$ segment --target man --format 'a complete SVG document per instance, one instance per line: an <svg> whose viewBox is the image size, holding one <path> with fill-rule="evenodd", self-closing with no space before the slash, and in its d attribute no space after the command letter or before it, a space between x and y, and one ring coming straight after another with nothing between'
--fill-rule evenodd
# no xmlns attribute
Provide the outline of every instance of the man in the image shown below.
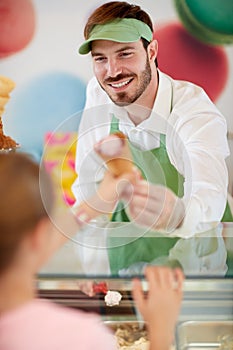
<svg viewBox="0 0 233 350"><path fill-rule="evenodd" d="M156 244L158 252L151 240L145 240L108 241L108 246L115 247L109 254L111 270L117 273L121 268L142 260L150 261L159 255L166 255L177 241L177 237L187 238L215 227L221 220L232 221L232 216L226 204L228 177L225 159L229 153L226 135L226 121L201 88L188 82L176 81L158 70L157 63L158 43L153 38L153 25L148 15L138 6L114 0L101 6L90 15L84 30L85 41L79 48L79 54L91 53L95 77L88 84L85 110L80 124L76 163L76 169L79 176L73 188L77 203L89 193L90 183L96 184L102 177L101 161L90 152L95 142L112 132L119 130L128 137L135 164L141 169L143 177L148 181L141 181L135 188L128 203L118 207L111 220L120 223L128 220L132 223L124 226L125 233L135 229L135 223L148 228L140 233L143 235L149 229L161 233L161 244ZM114 267L117 259L121 261ZM145 246L143 254L142 242ZM138 256L134 256L137 250Z"/></svg>

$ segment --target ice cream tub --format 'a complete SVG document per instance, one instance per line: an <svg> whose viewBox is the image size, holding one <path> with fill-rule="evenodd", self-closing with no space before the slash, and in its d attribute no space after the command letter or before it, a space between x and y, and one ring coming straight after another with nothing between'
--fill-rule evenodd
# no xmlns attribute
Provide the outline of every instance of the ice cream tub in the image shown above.
<svg viewBox="0 0 233 350"><path fill-rule="evenodd" d="M181 323L177 326L176 339L177 350L212 350L216 349L223 350L233 350L233 321L189 321Z"/></svg>

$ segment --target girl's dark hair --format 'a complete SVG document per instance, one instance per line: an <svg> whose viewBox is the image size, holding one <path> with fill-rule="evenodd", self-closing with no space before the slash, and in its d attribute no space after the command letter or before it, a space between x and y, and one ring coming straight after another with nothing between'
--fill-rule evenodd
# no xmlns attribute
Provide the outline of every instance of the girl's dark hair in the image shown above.
<svg viewBox="0 0 233 350"><path fill-rule="evenodd" d="M44 171L40 171L39 165L26 155L22 153L9 153L7 154L0 154L0 191L1 195L0 202L0 274L9 265L13 259L22 240L26 235L30 234L42 218L48 218L47 212L52 209L53 203L53 195L52 186L49 177ZM44 203L44 202L46 202L46 209ZM41 173L42 175L40 180Z"/></svg>

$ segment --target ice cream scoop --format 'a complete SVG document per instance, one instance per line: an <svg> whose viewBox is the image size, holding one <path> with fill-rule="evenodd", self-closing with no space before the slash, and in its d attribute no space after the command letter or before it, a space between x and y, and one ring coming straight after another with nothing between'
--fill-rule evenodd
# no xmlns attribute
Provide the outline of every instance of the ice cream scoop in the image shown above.
<svg viewBox="0 0 233 350"><path fill-rule="evenodd" d="M111 291L109 290L105 296L105 302L107 306L112 306L119 305L120 302L122 298L122 296L119 292L115 291Z"/></svg>
<svg viewBox="0 0 233 350"><path fill-rule="evenodd" d="M93 286L93 291L96 293L101 293L105 294L105 295L104 299L107 306L112 306L119 305L120 302L122 298L122 296L118 291L114 291L108 290L108 288L106 282L101 282L97 283L94 283Z"/></svg>

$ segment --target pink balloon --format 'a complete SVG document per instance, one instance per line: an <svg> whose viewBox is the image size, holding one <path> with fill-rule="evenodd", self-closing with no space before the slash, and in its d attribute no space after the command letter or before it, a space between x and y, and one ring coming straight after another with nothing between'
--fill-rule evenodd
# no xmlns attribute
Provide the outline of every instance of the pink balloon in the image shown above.
<svg viewBox="0 0 233 350"><path fill-rule="evenodd" d="M35 14L32 2L29 0L0 0L0 57L6 57L15 53L23 49L31 40L33 36L35 29Z"/></svg>
<svg viewBox="0 0 233 350"><path fill-rule="evenodd" d="M217 100L224 89L228 78L229 68L228 59L226 54L224 48L216 46L211 46L203 43L192 37L180 23L176 22L172 22L155 27L154 34L154 39L158 39L158 64L160 69L171 76L175 79L186 80L194 83L202 87L213 101Z"/></svg>

